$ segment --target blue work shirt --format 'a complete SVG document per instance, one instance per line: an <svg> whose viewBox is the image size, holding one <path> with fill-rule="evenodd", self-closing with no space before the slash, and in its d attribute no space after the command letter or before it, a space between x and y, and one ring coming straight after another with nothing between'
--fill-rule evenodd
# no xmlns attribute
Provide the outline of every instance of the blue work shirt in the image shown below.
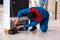
<svg viewBox="0 0 60 40"><path fill-rule="evenodd" d="M43 9L45 8L39 7L33 7L35 8L39 11L42 17L43 20L47 15L48 14L47 10ZM26 9L19 10L17 16L19 19L23 13L24 14L30 13L30 8L26 8ZM29 27L37 25L37 24L41 22L33 21L29 24L25 24L24 27Z"/></svg>

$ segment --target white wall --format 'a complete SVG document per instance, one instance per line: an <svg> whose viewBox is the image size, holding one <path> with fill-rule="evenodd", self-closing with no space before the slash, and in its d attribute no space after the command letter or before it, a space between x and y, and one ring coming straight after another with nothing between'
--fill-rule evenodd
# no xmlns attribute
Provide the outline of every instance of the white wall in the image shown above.
<svg viewBox="0 0 60 40"><path fill-rule="evenodd" d="M60 0L57 0L58 4L57 2L57 13L60 13Z"/></svg>
<svg viewBox="0 0 60 40"><path fill-rule="evenodd" d="M56 0L48 0L48 12L49 10L52 14L52 19L55 19L55 4Z"/></svg>
<svg viewBox="0 0 60 40"><path fill-rule="evenodd" d="M3 25L5 29L9 29L10 27L10 0L4 0L4 6L3 4L4 8L3 19Z"/></svg>
<svg viewBox="0 0 60 40"><path fill-rule="evenodd" d="M0 29L1 27L3 23L2 24L3 12L3 6L4 5L0 4Z"/></svg>

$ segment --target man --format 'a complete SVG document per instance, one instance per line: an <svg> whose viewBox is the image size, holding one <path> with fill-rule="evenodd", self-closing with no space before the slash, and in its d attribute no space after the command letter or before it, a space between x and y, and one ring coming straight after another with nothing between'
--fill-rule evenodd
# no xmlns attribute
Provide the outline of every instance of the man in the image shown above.
<svg viewBox="0 0 60 40"><path fill-rule="evenodd" d="M27 8L19 11L17 17L18 17L15 22L16 25L18 21L18 20L21 16L22 14L26 14L27 16L32 22L29 23L31 24L20 25L16 28L19 29L25 27L31 27L32 26L33 27L37 25L39 22L40 24L40 28L42 32L46 32L48 28L49 15L48 11L45 9L41 7L33 7L31 8ZM34 29L34 31L35 31L35 30Z"/></svg>

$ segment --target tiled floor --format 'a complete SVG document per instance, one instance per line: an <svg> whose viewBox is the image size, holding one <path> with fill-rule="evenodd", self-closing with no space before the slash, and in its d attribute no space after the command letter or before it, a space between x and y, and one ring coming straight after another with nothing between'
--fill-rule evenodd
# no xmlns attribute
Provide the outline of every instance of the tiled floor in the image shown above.
<svg viewBox="0 0 60 40"><path fill-rule="evenodd" d="M46 33L40 32L42 31L37 30L36 34L32 34L31 32L27 31L21 32L17 34L13 35L9 35L2 32L0 34L0 40L60 40L60 28L49 28L47 32Z"/></svg>

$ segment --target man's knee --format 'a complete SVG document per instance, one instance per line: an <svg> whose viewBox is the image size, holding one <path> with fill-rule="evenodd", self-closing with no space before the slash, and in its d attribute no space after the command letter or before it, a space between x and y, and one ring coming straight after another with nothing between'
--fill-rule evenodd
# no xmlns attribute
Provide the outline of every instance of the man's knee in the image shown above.
<svg viewBox="0 0 60 40"><path fill-rule="evenodd" d="M46 32L48 28L49 27L40 27L40 28L42 32Z"/></svg>

